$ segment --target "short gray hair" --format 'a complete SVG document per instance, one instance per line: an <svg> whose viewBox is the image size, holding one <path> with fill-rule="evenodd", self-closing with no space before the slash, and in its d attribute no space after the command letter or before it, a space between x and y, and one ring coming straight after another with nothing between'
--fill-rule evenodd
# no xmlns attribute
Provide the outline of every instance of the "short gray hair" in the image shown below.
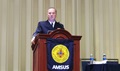
<svg viewBox="0 0 120 71"><path fill-rule="evenodd" d="M55 7L49 7L48 10L50 9L54 9L57 14L57 11Z"/></svg>

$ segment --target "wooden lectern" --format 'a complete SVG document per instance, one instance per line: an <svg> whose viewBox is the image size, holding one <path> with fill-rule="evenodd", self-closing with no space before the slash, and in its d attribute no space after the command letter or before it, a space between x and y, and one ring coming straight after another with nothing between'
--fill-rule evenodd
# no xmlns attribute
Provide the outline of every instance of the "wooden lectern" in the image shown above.
<svg viewBox="0 0 120 71"><path fill-rule="evenodd" d="M55 30L48 34L38 34L35 39L35 43L37 44L33 45L32 44L33 56L33 71L48 71L47 68L47 53L46 48L47 50L46 45L46 39L48 38L63 39L70 39L74 40L74 56L73 60L74 58L73 65L73 71L80 71L80 40L82 36L73 36L67 31L62 29L58 29L56 30Z"/></svg>

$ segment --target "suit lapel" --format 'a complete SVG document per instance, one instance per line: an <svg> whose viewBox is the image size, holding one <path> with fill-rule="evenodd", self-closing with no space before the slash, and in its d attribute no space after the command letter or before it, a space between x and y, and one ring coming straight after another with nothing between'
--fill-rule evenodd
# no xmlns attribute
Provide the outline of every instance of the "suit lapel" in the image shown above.
<svg viewBox="0 0 120 71"><path fill-rule="evenodd" d="M55 22L54 29L57 29L58 27L58 22Z"/></svg>
<svg viewBox="0 0 120 71"><path fill-rule="evenodd" d="M51 24L50 24L48 20L47 20L45 24L47 25L45 26L51 29L54 29Z"/></svg>

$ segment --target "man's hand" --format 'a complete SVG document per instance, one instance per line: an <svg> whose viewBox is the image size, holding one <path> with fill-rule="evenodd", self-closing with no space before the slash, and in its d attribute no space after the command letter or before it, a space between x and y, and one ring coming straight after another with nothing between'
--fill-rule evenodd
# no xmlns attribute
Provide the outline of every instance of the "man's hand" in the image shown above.
<svg viewBox="0 0 120 71"><path fill-rule="evenodd" d="M31 43L34 44L35 44L35 38L34 36L31 40Z"/></svg>
<svg viewBox="0 0 120 71"><path fill-rule="evenodd" d="M34 40L30 43L35 44L35 41Z"/></svg>

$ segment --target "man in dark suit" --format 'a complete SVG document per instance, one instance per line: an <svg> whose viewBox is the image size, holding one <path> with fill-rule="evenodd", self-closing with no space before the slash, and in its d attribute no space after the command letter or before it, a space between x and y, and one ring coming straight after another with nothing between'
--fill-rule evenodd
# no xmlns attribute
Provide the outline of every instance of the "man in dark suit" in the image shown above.
<svg viewBox="0 0 120 71"><path fill-rule="evenodd" d="M35 38L38 33L47 34L51 31L52 31L59 28L64 29L64 26L60 23L56 21L56 17L57 11L55 8L51 7L48 9L48 14L47 12L48 16L48 20L44 21L40 21L38 24L36 31L34 32L32 40L31 39L32 44L35 44L34 40Z"/></svg>

